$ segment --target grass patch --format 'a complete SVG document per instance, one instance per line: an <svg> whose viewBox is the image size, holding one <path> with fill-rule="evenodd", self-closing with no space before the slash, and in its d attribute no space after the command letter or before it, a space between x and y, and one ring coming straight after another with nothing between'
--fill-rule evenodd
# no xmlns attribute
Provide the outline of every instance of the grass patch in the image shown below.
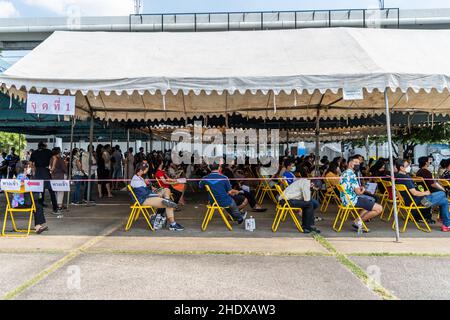
<svg viewBox="0 0 450 320"><path fill-rule="evenodd" d="M338 261L352 273L372 291L383 299L386 300L396 300L399 299L378 283L372 280L362 268L358 265L352 261L344 254L340 253L322 236L318 234L313 234L314 239L327 249Z"/></svg>
<svg viewBox="0 0 450 320"><path fill-rule="evenodd" d="M352 256L371 257L429 257L446 258L450 257L450 253L442 253L444 254L438 253L407 253L409 252L399 253L379 252L377 253L353 253L349 254Z"/></svg>

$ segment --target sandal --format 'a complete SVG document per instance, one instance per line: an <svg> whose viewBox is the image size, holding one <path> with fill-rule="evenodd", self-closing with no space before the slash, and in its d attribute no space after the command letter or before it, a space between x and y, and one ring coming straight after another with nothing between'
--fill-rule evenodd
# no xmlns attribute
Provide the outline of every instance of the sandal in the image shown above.
<svg viewBox="0 0 450 320"><path fill-rule="evenodd" d="M44 226L40 227L37 231L36 229L36 234L41 234L43 232L48 230L48 226Z"/></svg>

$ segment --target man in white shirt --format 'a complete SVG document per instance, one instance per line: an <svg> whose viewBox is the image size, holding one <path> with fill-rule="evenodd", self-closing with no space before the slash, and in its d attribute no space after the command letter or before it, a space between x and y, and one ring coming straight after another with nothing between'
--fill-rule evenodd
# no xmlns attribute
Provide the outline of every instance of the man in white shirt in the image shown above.
<svg viewBox="0 0 450 320"><path fill-rule="evenodd" d="M284 194L290 205L293 207L302 209L302 227L305 233L309 233L313 232L320 233L320 231L314 225L314 210L313 203L311 200L311 183L309 180L301 178L301 179L296 180L292 183L284 190Z"/></svg>

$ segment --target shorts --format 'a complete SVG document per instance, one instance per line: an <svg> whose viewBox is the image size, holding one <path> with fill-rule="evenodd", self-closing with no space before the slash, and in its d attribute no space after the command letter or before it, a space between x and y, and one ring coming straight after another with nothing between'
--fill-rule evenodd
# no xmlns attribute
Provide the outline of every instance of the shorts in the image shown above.
<svg viewBox="0 0 450 320"><path fill-rule="evenodd" d="M113 173L112 178L115 179L119 179L123 178L122 169L122 167L118 167L113 169Z"/></svg>
<svg viewBox="0 0 450 320"><path fill-rule="evenodd" d="M358 196L357 202L356 203L356 207L359 208L363 208L363 209L371 212L375 204L376 203L374 198L366 196Z"/></svg>

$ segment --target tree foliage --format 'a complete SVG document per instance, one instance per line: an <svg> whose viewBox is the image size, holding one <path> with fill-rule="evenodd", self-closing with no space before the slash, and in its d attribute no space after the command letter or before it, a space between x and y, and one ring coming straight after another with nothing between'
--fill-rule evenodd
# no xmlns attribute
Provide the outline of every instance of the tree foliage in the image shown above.
<svg viewBox="0 0 450 320"><path fill-rule="evenodd" d="M17 155L20 149L21 153L22 152L26 149L27 143L25 136L26 135L14 133L0 132L0 151L9 152L9 151L11 147L15 147L16 151Z"/></svg>
<svg viewBox="0 0 450 320"><path fill-rule="evenodd" d="M400 155L404 158L412 158L414 149L417 145L424 144L440 143L449 144L450 142L450 123L441 123L433 126L415 127L404 127L393 131L392 136L394 156L399 157L397 146L401 146L404 154ZM344 144L346 148L365 147L366 141L364 138L344 140ZM387 135L382 135L384 136L370 137L370 144L381 144L387 142Z"/></svg>

